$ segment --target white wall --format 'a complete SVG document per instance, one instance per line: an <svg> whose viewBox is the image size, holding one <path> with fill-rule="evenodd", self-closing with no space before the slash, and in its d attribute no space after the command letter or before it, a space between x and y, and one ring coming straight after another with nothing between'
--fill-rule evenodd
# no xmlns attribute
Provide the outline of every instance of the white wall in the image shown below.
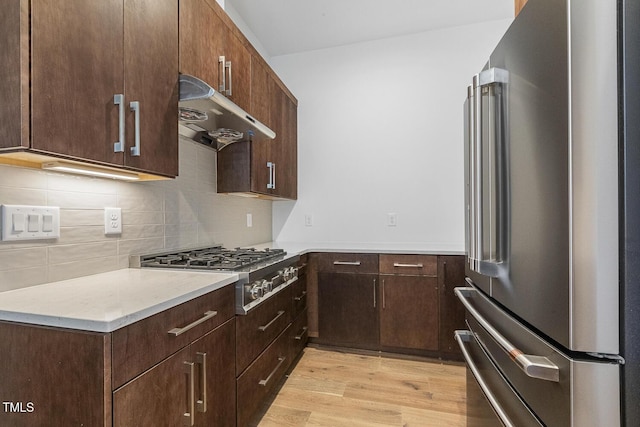
<svg viewBox="0 0 640 427"><path fill-rule="evenodd" d="M403 243L435 250L464 250L463 197L463 104L472 75L480 70L511 21L506 20L453 28L341 47L270 58L272 66L299 100L298 117L298 143L299 199L295 202L274 202L273 207L273 238L279 241L318 242ZM397 213L397 227L387 227L387 213ZM313 215L313 226L305 226L305 215Z"/></svg>

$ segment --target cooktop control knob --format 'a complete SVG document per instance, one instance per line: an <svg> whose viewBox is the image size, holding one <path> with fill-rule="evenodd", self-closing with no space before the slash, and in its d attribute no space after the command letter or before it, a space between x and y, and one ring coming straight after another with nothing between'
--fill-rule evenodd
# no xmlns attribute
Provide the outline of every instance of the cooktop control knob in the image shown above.
<svg viewBox="0 0 640 427"><path fill-rule="evenodd" d="M251 284L249 291L249 296L251 300L256 300L260 298L264 295L264 289L263 284L264 280L260 281L257 281Z"/></svg>

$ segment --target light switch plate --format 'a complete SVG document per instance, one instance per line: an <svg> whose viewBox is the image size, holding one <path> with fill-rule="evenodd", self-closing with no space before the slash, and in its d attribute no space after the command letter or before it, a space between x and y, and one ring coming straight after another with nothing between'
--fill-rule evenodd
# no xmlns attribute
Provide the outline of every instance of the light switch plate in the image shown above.
<svg viewBox="0 0 640 427"><path fill-rule="evenodd" d="M41 240L55 239L60 237L60 207L46 206L12 205L2 205L0 210L2 227L2 241Z"/></svg>
<svg viewBox="0 0 640 427"><path fill-rule="evenodd" d="M121 208L105 208L104 213L105 236L106 235L122 234L122 217Z"/></svg>

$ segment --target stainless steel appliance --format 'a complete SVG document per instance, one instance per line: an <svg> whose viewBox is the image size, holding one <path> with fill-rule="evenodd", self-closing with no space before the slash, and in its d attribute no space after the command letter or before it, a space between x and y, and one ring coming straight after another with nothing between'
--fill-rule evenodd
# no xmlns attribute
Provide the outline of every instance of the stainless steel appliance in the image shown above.
<svg viewBox="0 0 640 427"><path fill-rule="evenodd" d="M224 271L237 273L240 277L236 285L236 314L244 315L261 303L296 281L298 276L297 263L299 255L288 255L283 249L269 249L257 250L253 248L242 248L228 249L221 246L199 248L165 252L131 257L130 266L136 268L157 268L186 269L212 271Z"/></svg>
<svg viewBox="0 0 640 427"><path fill-rule="evenodd" d="M473 78L465 104L465 178L467 287L455 290L467 310L467 330L455 332L468 364L468 426L502 425L593 426L637 425L640 414L637 398L640 392L640 221L640 96L640 30L635 20L640 12L640 0L529 0L494 50L483 70Z"/></svg>
<svg viewBox="0 0 640 427"><path fill-rule="evenodd" d="M275 132L249 114L218 91L205 82L193 76L182 74L179 77L180 94L179 101L179 131L180 135L213 148L219 150L231 143L250 140L254 137L261 139L275 139ZM231 96L231 87L225 90L224 86L219 89L226 94ZM224 57L220 57L221 64L226 64ZM231 84L231 79L229 79L229 87Z"/></svg>

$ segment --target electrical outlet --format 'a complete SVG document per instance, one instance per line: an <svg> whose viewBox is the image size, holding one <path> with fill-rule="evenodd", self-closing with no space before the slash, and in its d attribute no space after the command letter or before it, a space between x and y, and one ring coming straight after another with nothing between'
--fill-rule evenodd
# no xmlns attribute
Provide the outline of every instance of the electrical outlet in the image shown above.
<svg viewBox="0 0 640 427"><path fill-rule="evenodd" d="M387 225L390 227L394 227L397 226L397 214L395 213L388 213L387 221Z"/></svg>
<svg viewBox="0 0 640 427"><path fill-rule="evenodd" d="M309 227L313 226L313 216L309 214L305 214L304 219L305 222L305 226Z"/></svg>
<svg viewBox="0 0 640 427"><path fill-rule="evenodd" d="M104 213L105 236L106 235L122 234L122 225L121 208L105 208Z"/></svg>
<svg viewBox="0 0 640 427"><path fill-rule="evenodd" d="M252 227L252 215L251 213L247 213L246 216L246 226L248 227Z"/></svg>

